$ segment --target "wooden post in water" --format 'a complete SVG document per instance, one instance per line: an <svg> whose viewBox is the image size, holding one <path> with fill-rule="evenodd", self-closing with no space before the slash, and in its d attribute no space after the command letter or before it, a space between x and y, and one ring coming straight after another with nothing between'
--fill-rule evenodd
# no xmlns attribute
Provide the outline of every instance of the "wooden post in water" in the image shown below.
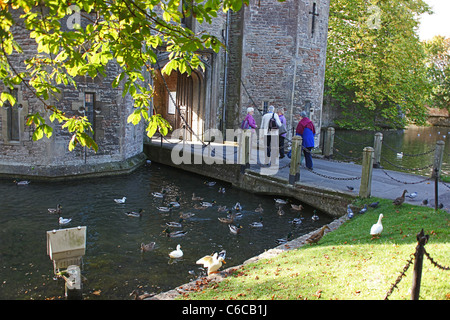
<svg viewBox="0 0 450 320"><path fill-rule="evenodd" d="M302 137L300 136L295 136L292 138L291 157L291 161L289 175L289 184L293 185L300 180L300 164L301 160L302 144Z"/></svg>
<svg viewBox="0 0 450 320"><path fill-rule="evenodd" d="M330 159L332 158L333 154L334 139L335 135L335 130L333 127L329 127L327 130L325 137L324 143L323 154L325 158Z"/></svg>
<svg viewBox="0 0 450 320"><path fill-rule="evenodd" d="M362 168L361 181L359 195L362 198L369 198L371 193L372 169L373 171L373 157L374 149L371 147L365 147L363 150Z"/></svg>
<svg viewBox="0 0 450 320"><path fill-rule="evenodd" d="M425 251L424 247L428 240L429 236L424 234L423 228L416 236L418 243L416 248L414 265L413 278L412 286L411 291L411 300L418 300L419 298L421 281L423 261L423 256Z"/></svg>
<svg viewBox="0 0 450 320"><path fill-rule="evenodd" d="M383 134L379 132L377 132L374 137L374 160L373 167L375 168L379 168L381 167L380 163L381 157L381 152L382 146Z"/></svg>

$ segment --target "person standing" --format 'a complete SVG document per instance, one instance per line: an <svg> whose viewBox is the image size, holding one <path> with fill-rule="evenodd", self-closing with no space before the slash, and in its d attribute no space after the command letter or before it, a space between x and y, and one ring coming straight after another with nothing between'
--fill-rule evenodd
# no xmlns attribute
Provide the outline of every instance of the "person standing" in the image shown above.
<svg viewBox="0 0 450 320"><path fill-rule="evenodd" d="M267 113L263 115L260 128L265 140L265 144L267 148L267 154L266 152L267 159L270 159L271 155L271 130L277 130L275 129L271 129L270 126L271 120L274 119L276 124L278 128L282 125L278 116L275 112L275 108L272 104L268 109ZM270 161L266 161L267 163Z"/></svg>
<svg viewBox="0 0 450 320"><path fill-rule="evenodd" d="M307 116L306 112L302 111L300 114L300 120L297 126L296 131L296 135L302 136L302 147L305 158L305 163L307 168L311 170L313 169L313 164L312 159L311 152L314 147L315 126L311 120Z"/></svg>
<svg viewBox="0 0 450 320"><path fill-rule="evenodd" d="M286 133L283 133L279 135L279 149L280 159L284 158L285 157L284 142L285 144ZM279 117L281 124L284 125L285 128L287 128L287 123L286 119L284 115L284 108L278 108L277 113Z"/></svg>
<svg viewBox="0 0 450 320"><path fill-rule="evenodd" d="M248 107L247 110L247 114L243 121L242 128L243 129L248 129L252 128L253 129L257 129L257 127L255 119L253 117L254 112L254 108L252 107Z"/></svg>

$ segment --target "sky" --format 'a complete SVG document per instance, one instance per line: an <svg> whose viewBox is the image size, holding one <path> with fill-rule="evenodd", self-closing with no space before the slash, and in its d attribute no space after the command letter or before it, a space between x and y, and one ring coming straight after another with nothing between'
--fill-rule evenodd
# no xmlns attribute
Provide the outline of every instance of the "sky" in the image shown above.
<svg viewBox="0 0 450 320"><path fill-rule="evenodd" d="M419 36L420 40L427 40L431 39L434 35L441 35L450 38L450 0L423 0L432 7L434 14L430 15L424 13L420 18L421 23L419 29Z"/></svg>

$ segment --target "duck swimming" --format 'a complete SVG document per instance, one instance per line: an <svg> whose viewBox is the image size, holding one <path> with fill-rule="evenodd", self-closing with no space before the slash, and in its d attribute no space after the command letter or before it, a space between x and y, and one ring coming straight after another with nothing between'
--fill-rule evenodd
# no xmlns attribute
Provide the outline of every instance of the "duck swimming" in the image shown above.
<svg viewBox="0 0 450 320"><path fill-rule="evenodd" d="M114 199L115 202L119 204L124 204L127 198L124 196L123 198L119 199Z"/></svg>
<svg viewBox="0 0 450 320"><path fill-rule="evenodd" d="M195 193L193 193L192 196L192 200L195 201L200 201L204 200L204 198L195 196Z"/></svg>
<svg viewBox="0 0 450 320"><path fill-rule="evenodd" d="M139 211L137 212L129 211L131 212L126 212L125 214L130 217L142 217L142 212L144 212L144 210L143 209L139 209Z"/></svg>
<svg viewBox="0 0 450 320"><path fill-rule="evenodd" d="M257 222L250 223L250 227L253 228L262 228L263 226L263 219L264 218L260 217L260 220Z"/></svg>
<svg viewBox="0 0 450 320"><path fill-rule="evenodd" d="M152 251L155 247L156 243L155 242L151 242L147 244L141 243L141 252L145 252Z"/></svg>
<svg viewBox="0 0 450 320"><path fill-rule="evenodd" d="M67 218L59 217L59 224L61 225L65 225L70 223L72 219L73 218Z"/></svg>
<svg viewBox="0 0 450 320"><path fill-rule="evenodd" d="M178 228L182 227L181 221L182 223L183 219L181 218L180 219L178 222L169 222L165 224L169 227L174 227Z"/></svg>
<svg viewBox="0 0 450 320"><path fill-rule="evenodd" d="M49 213L56 214L61 214L62 212L62 206L59 204L57 204L56 208L49 208L48 211Z"/></svg>
<svg viewBox="0 0 450 320"><path fill-rule="evenodd" d="M238 223L238 225L229 224L229 229L232 234L239 234L241 232L242 226L241 227Z"/></svg>
<svg viewBox="0 0 450 320"><path fill-rule="evenodd" d="M169 237L180 237L186 235L187 231L178 231L170 232L172 231L168 228L167 228L162 232L166 233L166 236Z"/></svg>
<svg viewBox="0 0 450 320"><path fill-rule="evenodd" d="M257 208L256 207L255 212L257 212L262 213L264 210L261 204L259 204Z"/></svg>
<svg viewBox="0 0 450 320"><path fill-rule="evenodd" d="M183 250L182 252L181 247L179 243L176 248L177 249L169 253L169 257L174 259L181 258L183 255Z"/></svg>

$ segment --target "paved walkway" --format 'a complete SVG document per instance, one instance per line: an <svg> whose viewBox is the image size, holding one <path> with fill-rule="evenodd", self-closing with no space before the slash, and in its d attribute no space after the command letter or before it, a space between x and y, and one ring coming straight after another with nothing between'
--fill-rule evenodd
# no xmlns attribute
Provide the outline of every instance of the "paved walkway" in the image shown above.
<svg viewBox="0 0 450 320"><path fill-rule="evenodd" d="M435 203L435 181L429 177L420 176L408 173L381 169L373 169L371 189L371 196L389 199L394 199L402 195L403 190L407 189L409 193L417 192L417 197L411 199L407 197L405 202L417 205L421 205L423 200L428 199L428 206L434 207ZM299 184L325 188L357 195L359 194L360 182L361 173L362 169L361 165L350 163L324 159L315 157L313 160L314 168L311 172L304 167L304 159L301 167ZM258 164L254 160L249 169L264 175L272 175L289 181L289 171L290 159L287 157L279 160L278 166L272 166L270 167ZM226 159L230 162L237 163L238 151L236 147L217 143L210 144L213 157ZM444 204L444 209L450 212L450 183L439 182L438 187L438 203ZM195 153L201 153L205 154L205 149L200 142L189 142L185 144L191 146L190 150ZM177 144L181 150L182 143L178 140L163 139L163 147L170 148ZM152 144L160 144L160 140L153 140ZM348 188L348 186L353 188L352 192ZM253 154L257 154L255 149Z"/></svg>

